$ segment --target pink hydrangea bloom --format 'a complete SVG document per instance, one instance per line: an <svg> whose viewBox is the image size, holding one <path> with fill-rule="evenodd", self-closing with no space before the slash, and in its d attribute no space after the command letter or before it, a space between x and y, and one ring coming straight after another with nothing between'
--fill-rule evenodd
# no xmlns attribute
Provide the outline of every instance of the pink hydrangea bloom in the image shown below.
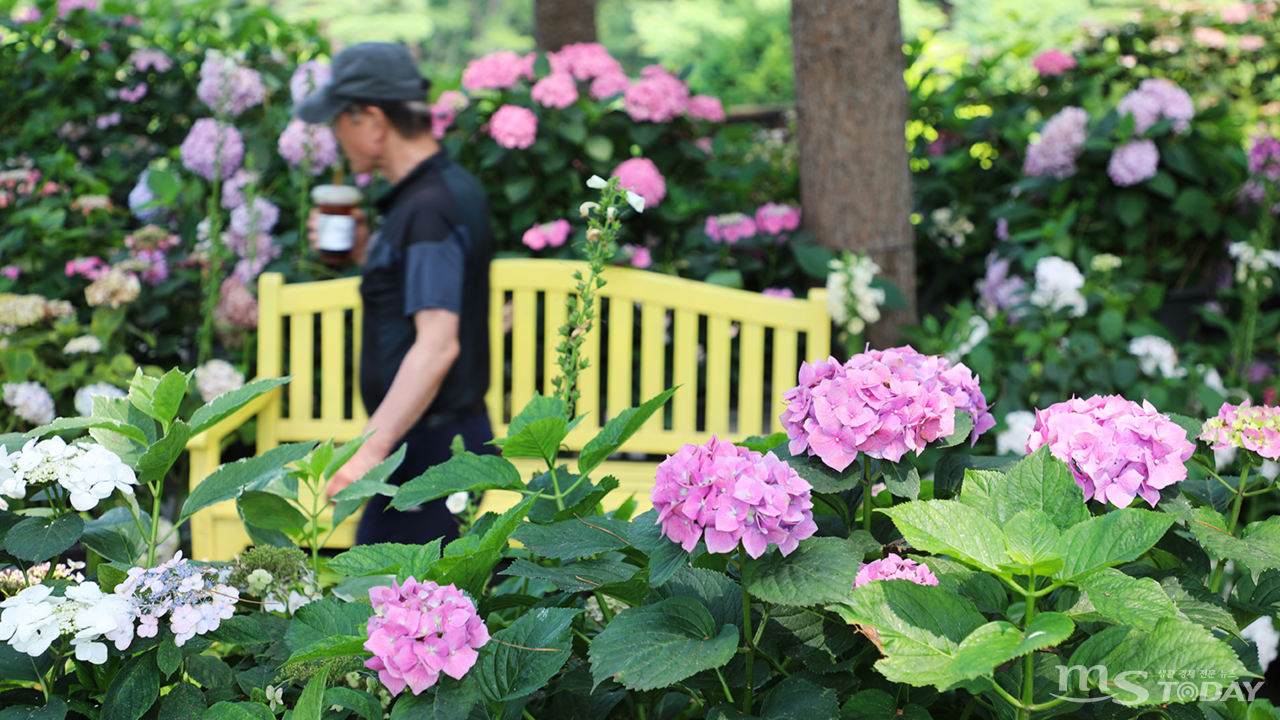
<svg viewBox="0 0 1280 720"><path fill-rule="evenodd" d="M156 49L141 49L132 53L128 60L140 73L153 69L157 72L165 72L173 67L174 62L164 51Z"/></svg>
<svg viewBox="0 0 1280 720"><path fill-rule="evenodd" d="M643 197L646 209L656 207L667 194L665 179L652 161L646 158L631 158L621 163L613 170L612 175L618 177L621 186Z"/></svg>
<svg viewBox="0 0 1280 720"><path fill-rule="evenodd" d="M904 579L919 585L935 586L939 584L936 576L926 565L910 559L905 559L891 552L885 558L861 565L853 586L857 588L874 581Z"/></svg>
<svg viewBox="0 0 1280 720"><path fill-rule="evenodd" d="M1242 24L1249 21L1254 11L1254 4L1249 2L1239 2L1225 7L1220 10L1220 15L1224 23L1231 24Z"/></svg>
<svg viewBox="0 0 1280 720"><path fill-rule="evenodd" d="M1231 448L1241 448L1258 453L1262 457L1271 460L1280 460L1280 408L1267 406L1252 406L1248 400L1239 405L1224 404L1216 416L1207 420L1203 425L1199 439L1204 440L1215 450L1225 450Z"/></svg>
<svg viewBox="0 0 1280 720"><path fill-rule="evenodd" d="M369 591L375 614L368 619L364 648L375 655L364 663L367 668L378 672L382 684L395 696L408 687L416 696L434 685L442 673L456 679L462 679L478 659L478 652L491 638L472 600L451 584L443 587L431 581L421 582L410 576L403 585L393 581L391 586L376 586Z"/></svg>
<svg viewBox="0 0 1280 720"><path fill-rule="evenodd" d="M1055 49L1051 49L1039 54L1031 63L1041 77L1058 76L1071 69L1077 67L1077 62L1074 56Z"/></svg>
<svg viewBox="0 0 1280 720"><path fill-rule="evenodd" d="M833 358L803 363L799 375L799 385L783 394L787 406L780 418L788 435L792 456L806 451L839 472L847 468L860 452L877 459L897 462L909 451L922 452L928 443L953 434L956 410L968 413L974 422L971 443L996 424L975 376L965 364L952 364L943 357L922 355L909 346L880 351L872 350L853 356L843 366Z"/></svg>
<svg viewBox="0 0 1280 720"><path fill-rule="evenodd" d="M1060 180L1070 177L1076 172L1075 162L1087 137L1086 127L1089 118L1086 111L1077 107L1067 107L1050 118L1041 131L1039 141L1027 147L1023 170L1025 174L1035 177L1052 176Z"/></svg>
<svg viewBox="0 0 1280 720"><path fill-rule="evenodd" d="M302 64L296 69L291 77L289 85L293 103L298 104L332 79L332 70L328 64L315 60L311 60Z"/></svg>
<svg viewBox="0 0 1280 720"><path fill-rule="evenodd" d="M770 544L777 545L784 556L795 550L800 541L813 535L818 530L812 518L811 486L771 452L763 455L714 437L704 445L686 445L659 465L651 495L664 536L691 552L700 540L705 540L709 553L729 553L741 542L750 557L759 558Z"/></svg>
<svg viewBox="0 0 1280 720"><path fill-rule="evenodd" d="M235 275L226 278L221 287L219 301L214 313L215 320L221 325L235 329L248 330L256 330L258 323L258 300Z"/></svg>
<svg viewBox="0 0 1280 720"><path fill-rule="evenodd" d="M652 257L650 249L646 247L637 247L634 251L631 257L631 266L638 269L647 269L652 266Z"/></svg>
<svg viewBox="0 0 1280 720"><path fill-rule="evenodd" d="M136 103L146 96L148 89L147 83L141 83L133 88L122 88L119 92L120 99L126 102L132 103Z"/></svg>
<svg viewBox="0 0 1280 720"><path fill-rule="evenodd" d="M1159 412L1146 400L1140 405L1118 396L1094 396L1088 399L1073 399L1036 411L1036 421L1027 443L1028 454L1047 444L1053 456L1067 463L1085 498L1127 507L1139 496L1154 508L1159 499L1161 489L1187 479L1185 464L1196 450L1184 429Z"/></svg>
<svg viewBox="0 0 1280 720"><path fill-rule="evenodd" d="M197 97L216 114L236 118L248 109L262 103L267 95L261 74L254 70L240 65L233 59L211 50L207 54L200 71L200 81L197 87Z"/></svg>
<svg viewBox="0 0 1280 720"><path fill-rule="evenodd" d="M1127 93L1117 105L1117 111L1120 116L1130 115L1134 117L1135 132L1140 134L1145 132L1162 118L1174 120L1174 130L1179 133L1184 133L1190 128L1189 122L1195 115L1194 104L1189 94L1171 81L1161 78L1149 78L1141 82L1138 88Z"/></svg>
<svg viewBox="0 0 1280 720"><path fill-rule="evenodd" d="M39 21L43 17L39 8L32 6L17 11L13 14L12 19L15 24L25 24Z"/></svg>
<svg viewBox="0 0 1280 720"><path fill-rule="evenodd" d="M688 115L694 119L713 122L724 122L726 115L723 105L719 98L706 95L696 95L688 99L686 110Z"/></svg>
<svg viewBox="0 0 1280 720"><path fill-rule="evenodd" d="M568 220L562 218L556 221L534 226L525 232L522 239L523 244L535 251L550 247L560 247L566 242L573 229Z"/></svg>
<svg viewBox="0 0 1280 720"><path fill-rule="evenodd" d="M432 122L432 134L437 139L442 139L453 124L458 113L466 109L470 103L469 99L463 92L452 90L442 92L435 103L431 106Z"/></svg>
<svg viewBox="0 0 1280 720"><path fill-rule="evenodd" d="M337 141L331 129L324 125L310 125L297 118L293 118L279 138L278 147L280 154L291 166L301 168L310 176L318 176L335 163L338 156Z"/></svg>
<svg viewBox="0 0 1280 720"><path fill-rule="evenodd" d="M756 210L755 217L755 223L761 232L776 235L797 230L801 221L801 208L791 205L772 203L767 203Z"/></svg>
<svg viewBox="0 0 1280 720"><path fill-rule="evenodd" d="M180 146L180 153L183 164L186 168L209 181L213 180L220 175L224 180L230 177L239 167L244 158L245 146L240 132L233 125L209 118L202 118L194 123L188 135Z"/></svg>
<svg viewBox="0 0 1280 720"><path fill-rule="evenodd" d="M742 213L731 213L722 215L708 217L705 223L704 232L715 243L735 244L743 239L755 236L757 232L756 222L749 216Z"/></svg>
<svg viewBox="0 0 1280 720"><path fill-rule="evenodd" d="M628 88L624 96L626 112L637 122L668 122L679 116L685 111L689 98L688 86L678 78L657 65L651 65L642 70L642 78Z"/></svg>
<svg viewBox="0 0 1280 720"><path fill-rule="evenodd" d="M763 290L762 295L771 297L784 298L790 299L795 297L794 293L790 288L784 287L771 287Z"/></svg>
<svg viewBox="0 0 1280 720"><path fill-rule="evenodd" d="M1123 187L1131 186L1156 177L1159 158L1159 152L1153 140L1144 139L1131 141L1116 148L1109 161L1107 171L1115 185Z"/></svg>
<svg viewBox="0 0 1280 720"><path fill-rule="evenodd" d="M575 43L563 47L557 52L547 53L552 73L567 73L577 80L584 81L609 75L623 74L622 67L600 43Z"/></svg>
<svg viewBox="0 0 1280 720"><path fill-rule="evenodd" d="M526 108L513 105L503 105L493 115L490 121L490 134L498 144L509 149L526 149L533 145L537 136L538 121L536 115Z"/></svg>
<svg viewBox="0 0 1280 720"><path fill-rule="evenodd" d="M602 100L626 93L631 86L631 80L622 72L601 75L593 80L590 89L593 99Z"/></svg>
<svg viewBox="0 0 1280 720"><path fill-rule="evenodd" d="M280 256L283 248L276 244L271 236L265 233L259 234L250 240L228 232L224 237L224 243L239 256L232 275L237 281L246 286L251 285L271 261Z"/></svg>
<svg viewBox="0 0 1280 720"><path fill-rule="evenodd" d="M562 109L570 106L577 101L579 96L576 82L572 76L566 73L553 73L536 82L531 90L531 98L545 107Z"/></svg>
<svg viewBox="0 0 1280 720"><path fill-rule="evenodd" d="M110 265L97 256L76 258L67 262L65 268L66 277L72 277L79 275L91 281L97 281L111 270Z"/></svg>
<svg viewBox="0 0 1280 720"><path fill-rule="evenodd" d="M1215 28L1203 27L1196 27L1192 33L1192 37L1195 42L1205 47L1213 49L1221 49L1227 46L1227 36L1223 31Z"/></svg>
<svg viewBox="0 0 1280 720"><path fill-rule="evenodd" d="M1246 52L1255 52L1262 49L1266 46L1266 40L1263 36L1249 34L1240 36L1238 42L1240 50Z"/></svg>
<svg viewBox="0 0 1280 720"><path fill-rule="evenodd" d="M7 265L0 269L0 275L10 280L17 280L21 273L21 269L15 265Z"/></svg>
<svg viewBox="0 0 1280 720"><path fill-rule="evenodd" d="M512 87L522 79L534 79L533 66L537 55L531 53L523 57L512 51L498 51L469 62L462 76L462 86L465 90L472 91L489 89L500 90Z"/></svg>
<svg viewBox="0 0 1280 720"><path fill-rule="evenodd" d="M64 18L71 14L73 11L81 9L92 12L99 10L99 4L97 0L59 0L58 5L58 17Z"/></svg>

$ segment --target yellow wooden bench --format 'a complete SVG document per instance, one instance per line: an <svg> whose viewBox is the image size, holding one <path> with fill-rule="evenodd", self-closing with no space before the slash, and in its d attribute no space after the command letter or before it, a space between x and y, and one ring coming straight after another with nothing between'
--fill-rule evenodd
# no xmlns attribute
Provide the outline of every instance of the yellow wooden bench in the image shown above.
<svg viewBox="0 0 1280 720"><path fill-rule="evenodd" d="M812 290L806 299L774 298L640 270L609 268L596 326L587 336L585 351L592 364L580 377L578 413L586 416L565 441L567 451L580 451L609 418L656 395L670 385L680 385L666 409L654 415L624 446L627 453L665 454L715 435L736 439L778 431L782 393L795 385L800 359L829 354L830 326L825 290ZM358 278L285 285L281 274L265 273L259 282L258 377L293 376L292 383L263 395L231 417L190 440L192 488L219 466L222 440L244 422L256 416L258 454L285 442L333 438L343 442L359 435L368 418L358 394L361 303ZM487 405L496 438L505 436L507 423L538 392L550 396L556 365L557 328L566 321L566 301L575 289L574 271L588 272L584 262L505 258L491 263L491 376ZM229 501L196 514L191 520L193 558L228 559L250 545L233 502ZM594 476L614 475L622 485L611 496L615 505L633 493L642 507L647 507L655 460L608 460ZM517 496L512 492L487 492L482 509L499 510L513 505ZM333 535L332 546L347 547L353 540L358 514ZM525 478L546 470L534 461L515 461Z"/></svg>

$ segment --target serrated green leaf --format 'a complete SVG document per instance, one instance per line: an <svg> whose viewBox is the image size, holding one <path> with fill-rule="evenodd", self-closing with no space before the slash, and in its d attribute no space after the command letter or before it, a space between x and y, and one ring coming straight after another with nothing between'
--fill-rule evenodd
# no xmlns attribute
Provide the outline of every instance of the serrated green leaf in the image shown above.
<svg viewBox="0 0 1280 720"><path fill-rule="evenodd" d="M4 547L9 554L19 559L34 563L39 563L59 555L80 540L85 526L84 520L74 513L53 518L47 517L29 517L15 525L5 536Z"/></svg>
<svg viewBox="0 0 1280 720"><path fill-rule="evenodd" d="M617 489L620 483L614 476L607 476L592 488L590 480L582 480L584 486L590 487L589 492L580 499L567 506L564 510L556 512L552 519L555 522L593 515L598 504L612 491Z"/></svg>
<svg viewBox="0 0 1280 720"><path fill-rule="evenodd" d="M328 561L327 565L329 569L349 577L358 577L398 573L404 565L422 566L428 567L441 557L440 540L424 545L420 545L389 543L355 546Z"/></svg>
<svg viewBox="0 0 1280 720"><path fill-rule="evenodd" d="M94 428L105 428L124 436L129 439L145 446L149 443L146 435L138 428L118 420L103 418L86 417L73 418L65 417L56 419L51 423L36 428L25 434L27 438L36 438L60 431Z"/></svg>
<svg viewBox="0 0 1280 720"><path fill-rule="evenodd" d="M298 609L291 621L285 636L285 642L292 653L313 645L322 640L337 636L359 636L366 633L368 619L373 613L371 606L361 603L346 603L332 597L326 597L321 600L310 603Z"/></svg>
<svg viewBox="0 0 1280 720"><path fill-rule="evenodd" d="M1115 673L1128 670L1128 687L1112 681L1100 686L1099 690L1128 705L1143 706L1164 703L1161 682L1171 677L1184 681L1200 682L1212 680L1222 683L1238 678L1251 676L1229 645L1217 639L1204 628L1180 618L1162 618L1149 633L1126 626L1110 628L1087 639L1074 651L1069 665L1089 667L1100 665Z"/></svg>
<svg viewBox="0 0 1280 720"><path fill-rule="evenodd" d="M542 567L520 558L500 574L512 576L545 579L562 590L569 592L578 592L595 590L604 585L628 581L639 570L636 566L613 560L596 559L569 563L559 567Z"/></svg>
<svg viewBox="0 0 1280 720"><path fill-rule="evenodd" d="M550 466L554 465L562 444L569 431L569 423L563 416L538 419L529 423L517 433L509 434L502 445L502 457L508 459L529 458L542 459Z"/></svg>
<svg viewBox="0 0 1280 720"><path fill-rule="evenodd" d="M649 556L649 586L654 587L662 585L679 569L688 565L705 551L705 546L699 544L692 553L687 552L678 544L661 535L661 527L656 522L657 510L649 510L635 518L630 524L628 539L634 547Z"/></svg>
<svg viewBox="0 0 1280 720"><path fill-rule="evenodd" d="M999 621L988 623L978 628L961 642L954 660L947 668L950 675L957 682L992 674L999 665L1037 650L1057 645L1067 640L1074 630L1075 624L1065 615L1054 612L1038 613L1025 630L1005 621Z"/></svg>
<svg viewBox="0 0 1280 720"><path fill-rule="evenodd" d="M936 554L946 554L996 573L1004 552L1004 542L999 527L978 510L957 501L914 501L882 510L890 516L906 540L917 549Z"/></svg>
<svg viewBox="0 0 1280 720"><path fill-rule="evenodd" d="M33 657L16 650L6 642L0 644L0 678L26 682L40 682L43 676L55 663L54 651L50 650L37 657Z"/></svg>
<svg viewBox="0 0 1280 720"><path fill-rule="evenodd" d="M840 707L835 691L817 684L801 675L794 675L785 679L771 690L765 698L760 708L761 717L765 720L840 720Z"/></svg>
<svg viewBox="0 0 1280 720"><path fill-rule="evenodd" d="M732 658L738 645L739 631L735 625L725 625L717 635L714 621L708 609L696 600L688 597L674 597L653 604L622 610L592 642L588 653L596 686L611 677L631 690L646 690L669 686L698 672L722 666Z"/></svg>
<svg viewBox="0 0 1280 720"><path fill-rule="evenodd" d="M629 523L611 517L591 517L579 519L567 520L546 525L521 524L511 537L539 555L555 559L579 559L603 552L621 549L630 544L626 539Z"/></svg>
<svg viewBox="0 0 1280 720"><path fill-rule="evenodd" d="M207 705L203 693L194 685L188 682L181 682L173 686L161 702L158 716L158 720L200 720L206 712Z"/></svg>
<svg viewBox="0 0 1280 720"><path fill-rule="evenodd" d="M519 491L525 488L518 470L508 461L498 456L490 455L481 456L468 452L452 457L444 463L430 468L426 473L405 483L391 502L391 507L402 511L429 501L461 491L474 492L494 489Z"/></svg>
<svg viewBox="0 0 1280 720"><path fill-rule="evenodd" d="M391 720L466 720L472 716L471 712L481 700L480 685L469 676L459 681L442 674L436 685L420 695L402 693L391 710ZM481 717L489 718L487 714Z"/></svg>
<svg viewBox="0 0 1280 720"><path fill-rule="evenodd" d="M29 706L25 705L11 706L0 710L0 720L63 720L68 712L68 707L65 701L57 697L51 697L45 706Z"/></svg>
<svg viewBox="0 0 1280 720"><path fill-rule="evenodd" d="M1005 552L1007 560L1003 565L1017 574L1028 574L1032 571L1041 576L1052 576L1064 565L1063 550L1060 532L1045 513L1037 509L1023 511L1010 518L1003 528L1004 538L1007 548Z"/></svg>
<svg viewBox="0 0 1280 720"><path fill-rule="evenodd" d="M291 716L292 720L320 720L321 716L325 709L323 702L324 695L331 669L336 661L331 660L314 676L305 685Z"/></svg>
<svg viewBox="0 0 1280 720"><path fill-rule="evenodd" d="M1221 515L1206 506L1195 510L1188 526L1204 548L1212 557L1229 559L1244 565L1257 574L1269 569L1280 568L1280 517L1272 517L1262 521L1251 523L1242 530L1240 539L1226 533L1229 524Z"/></svg>
<svg viewBox="0 0 1280 720"><path fill-rule="evenodd" d="M126 661L112 680L103 699L102 720L138 720L154 705L159 696L161 677L156 665L156 655L149 652L134 657Z"/></svg>
<svg viewBox="0 0 1280 720"><path fill-rule="evenodd" d="M960 501L983 512L996 524L1002 526L1018 513L1028 510L1038 510L1044 513L1053 524L1063 530L1088 520L1089 514L1082 491L1075 481L1067 465L1053 456L1046 445L1002 472L975 470L966 471Z"/></svg>
<svg viewBox="0 0 1280 720"><path fill-rule="evenodd" d="M255 491L249 491L241 494L236 500L241 515L247 523L264 529L285 531L289 530L300 531L306 523L306 519L294 505L285 499L272 493Z"/></svg>
<svg viewBox="0 0 1280 720"><path fill-rule="evenodd" d="M255 380L238 389L229 391L220 395L194 412L189 423L193 436L205 431L217 423L233 414L242 407L261 395L285 384L292 380L292 376Z"/></svg>
<svg viewBox="0 0 1280 720"><path fill-rule="evenodd" d="M1177 518L1163 513L1126 508L1113 511L1074 526L1064 531L1062 539L1066 561L1058 576L1063 579L1079 578L1100 569L1135 560L1154 546Z"/></svg>
<svg viewBox="0 0 1280 720"><path fill-rule="evenodd" d="M223 465L193 488L184 503L178 521L178 525L197 512L220 502L237 498L252 485L263 485L284 476L288 471L286 466L307 456L317 443L312 441L284 445L274 448L260 456L245 459Z"/></svg>
<svg viewBox="0 0 1280 720"><path fill-rule="evenodd" d="M852 590L850 602L829 607L847 621L874 630L884 658L876 663L876 668L889 680L917 686L936 685L943 690L957 681L950 668L963 640L987 622L970 601L952 595L939 586L923 586L901 581L875 581Z"/></svg>
<svg viewBox="0 0 1280 720"><path fill-rule="evenodd" d="M354 657L371 658L371 653L364 649L364 644L367 640L367 636L336 635L315 642L295 652L284 663L289 664L334 658Z"/></svg>
<svg viewBox="0 0 1280 720"><path fill-rule="evenodd" d="M100 517L86 521L80 541L86 546L111 561L132 565L136 563L146 550L146 543L136 521L128 507L118 506L109 510ZM139 518L144 528L151 528L151 517L143 511Z"/></svg>
<svg viewBox="0 0 1280 720"><path fill-rule="evenodd" d="M772 552L761 558L747 562L744 571L744 584L752 596L770 603L799 606L811 606L847 601L862 561L863 553L849 541L833 537L816 537L802 541L797 549L784 558L780 552Z"/></svg>
<svg viewBox="0 0 1280 720"><path fill-rule="evenodd" d="M1174 603L1154 579L1131 577L1113 568L1106 568L1079 580L1079 586L1087 595L1082 601L1091 605L1096 614L1115 624L1131 626L1146 631L1153 629L1160 619L1177 617L1177 609ZM1096 619L1086 614L1084 619ZM1074 615L1081 613L1068 612Z"/></svg>
<svg viewBox="0 0 1280 720"><path fill-rule="evenodd" d="M775 606L770 610L761 644L768 650L776 642L779 650L790 656L805 658L817 652L836 658L856 644L858 635L855 630L834 613L821 609L786 606Z"/></svg>
<svg viewBox="0 0 1280 720"><path fill-rule="evenodd" d="M611 455L615 452L647 422L652 415L662 408L678 388L673 387L666 390L636 408L628 408L609 420L596 436L586 443L579 457L578 470L580 475L588 475Z"/></svg>
<svg viewBox="0 0 1280 720"><path fill-rule="evenodd" d="M1017 458L1005 457L973 456L955 454L944 456L938 460L934 470L934 479L935 497L945 498L955 494L961 490L967 470L1003 470L1016 463Z"/></svg>
<svg viewBox="0 0 1280 720"><path fill-rule="evenodd" d="M737 445L756 452L764 453L772 450L788 440L787 433L779 431L767 436L751 436L735 443Z"/></svg>
<svg viewBox="0 0 1280 720"><path fill-rule="evenodd" d="M1239 636L1239 628L1227 605L1218 594L1212 593L1197 579L1178 574L1169 576L1160 580L1161 588L1173 602L1179 614L1189 620L1209 629L1220 629L1233 635Z"/></svg>
<svg viewBox="0 0 1280 720"><path fill-rule="evenodd" d="M343 521L363 505L365 499L375 494L380 494L394 498L401 488L384 482L400 467L407 452L407 445L401 444L399 448L391 455L365 473L359 480L333 496L335 504L333 521L335 525ZM327 465L332 467L336 458Z"/></svg>
<svg viewBox="0 0 1280 720"><path fill-rule="evenodd" d="M336 706L340 708L350 709L365 720L383 720L383 712L380 701L369 693L345 687L337 686L326 689L324 697L324 707Z"/></svg>
<svg viewBox="0 0 1280 720"><path fill-rule="evenodd" d="M186 374L175 368L165 373L159 380L152 392L151 403L154 418L166 426L173 422L189 388L189 379Z"/></svg>
<svg viewBox="0 0 1280 720"><path fill-rule="evenodd" d="M187 443L191 436L190 429L183 421L179 420L170 423L167 434L143 453L136 462L137 478L143 485L162 481L177 460L186 449Z"/></svg>
<svg viewBox="0 0 1280 720"><path fill-rule="evenodd" d="M815 492L832 494L860 487L862 480L861 466L857 460L843 471L838 471L828 466L818 458L809 456L805 452L798 456L792 456L786 443L777 447L773 451L778 457L792 467L802 479L809 482Z"/></svg>
<svg viewBox="0 0 1280 720"><path fill-rule="evenodd" d="M267 705L257 702L237 702L223 701L210 706L200 720L275 720L275 715L269 710Z"/></svg>
<svg viewBox="0 0 1280 720"><path fill-rule="evenodd" d="M934 447L947 448L956 446L968 439L974 428L974 421L970 414L966 411L960 409L956 409L954 419L954 430L952 434L946 437L931 443Z"/></svg>
<svg viewBox="0 0 1280 720"><path fill-rule="evenodd" d="M920 478L918 470L910 463L909 459L904 458L900 463L882 462L880 466L883 474L882 479L890 493L895 496L915 500L919 498L920 488Z"/></svg>
<svg viewBox="0 0 1280 720"><path fill-rule="evenodd" d="M566 407L563 401L553 396L544 396L535 392L534 396L512 420L508 427L508 437L516 435L531 423L544 419L558 417L567 419ZM501 444L502 440L496 443Z"/></svg>
<svg viewBox="0 0 1280 720"><path fill-rule="evenodd" d="M715 622L715 626L717 630L728 624L736 624L742 617L742 588L725 574L702 568L680 568L669 580L655 590L647 602L655 598L658 600L680 596L695 598L708 609Z"/></svg>
<svg viewBox="0 0 1280 720"><path fill-rule="evenodd" d="M475 669L481 690L485 697L494 702L504 702L527 695L541 688L560 671L572 651L571 625L574 618L583 611L573 608L537 608L520 617L510 626L494 634L493 639L482 650Z"/></svg>
<svg viewBox="0 0 1280 720"><path fill-rule="evenodd" d="M1273 616L1280 615L1280 570L1273 569L1262 572L1255 578L1247 574L1240 578L1233 588L1230 600L1232 606L1241 608L1255 614Z"/></svg>
<svg viewBox="0 0 1280 720"><path fill-rule="evenodd" d="M185 672L196 682L207 689L215 689L229 685L234 681L234 676L230 667L222 659L209 655L199 654L186 657L186 663ZM214 708L210 708L211 713Z"/></svg>

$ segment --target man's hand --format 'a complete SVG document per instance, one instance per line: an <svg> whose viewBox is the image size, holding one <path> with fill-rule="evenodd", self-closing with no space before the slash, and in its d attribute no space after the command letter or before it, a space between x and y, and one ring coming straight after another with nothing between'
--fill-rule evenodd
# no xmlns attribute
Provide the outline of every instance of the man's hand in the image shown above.
<svg viewBox="0 0 1280 720"><path fill-rule="evenodd" d="M356 222L354 242L350 257L358 264L363 265L366 259L370 233L366 213L357 207L351 212ZM320 212L317 208L312 208L308 214L307 227L307 236L311 250L314 252L318 251Z"/></svg>
<svg viewBox="0 0 1280 720"><path fill-rule="evenodd" d="M387 458L387 453L371 443L371 438L331 477L325 488L326 497L331 500L337 494L365 475L371 469Z"/></svg>

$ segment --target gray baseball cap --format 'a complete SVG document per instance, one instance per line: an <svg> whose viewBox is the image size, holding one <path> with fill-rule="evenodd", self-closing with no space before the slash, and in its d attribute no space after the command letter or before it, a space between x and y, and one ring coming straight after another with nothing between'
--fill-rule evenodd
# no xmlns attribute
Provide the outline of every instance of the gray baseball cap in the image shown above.
<svg viewBox="0 0 1280 720"><path fill-rule="evenodd" d="M366 42L347 47L335 56L332 63L332 79L294 107L293 115L308 123L316 124L330 122L355 100L408 101L425 100L427 83L421 76L413 59L405 47L394 43Z"/></svg>

